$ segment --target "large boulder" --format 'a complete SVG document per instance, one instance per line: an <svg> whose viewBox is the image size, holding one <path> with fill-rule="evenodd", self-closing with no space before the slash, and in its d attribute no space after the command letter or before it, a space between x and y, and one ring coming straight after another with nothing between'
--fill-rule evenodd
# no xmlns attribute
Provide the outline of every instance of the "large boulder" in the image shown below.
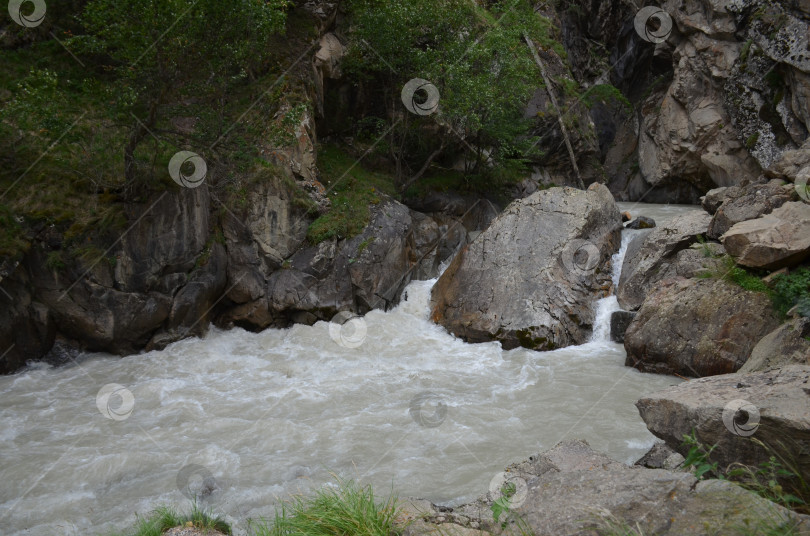
<svg viewBox="0 0 810 536"><path fill-rule="evenodd" d="M720 279L692 279L676 278L659 283L659 291L649 295L625 334L626 364L642 371L698 377L734 372L744 364L757 342L780 323L767 294L749 291Z"/></svg>
<svg viewBox="0 0 810 536"><path fill-rule="evenodd" d="M803 364L810 365L810 318L804 318L800 317L781 325L761 339L753 349L750 356L739 372L751 372L765 370L772 368L781 367L791 364Z"/></svg>
<svg viewBox="0 0 810 536"><path fill-rule="evenodd" d="M794 266L810 256L810 205L802 202L789 202L776 209L771 213L753 220L744 221L735 225L720 238L728 253L732 255L738 264L749 267L774 270L785 266Z"/></svg>
<svg viewBox="0 0 810 536"><path fill-rule="evenodd" d="M715 211L706 236L717 240L734 225L744 221L755 219L780 207L785 203L798 198L793 185L786 185L780 180L774 180L765 184L752 184L738 188L728 188L728 194L722 203ZM705 202L710 203L713 196L707 194Z"/></svg>
<svg viewBox="0 0 810 536"><path fill-rule="evenodd" d="M594 315L592 302L610 289L610 258L620 245L621 216L611 194L605 186L597 184L585 191L569 188L551 188L514 202L479 236L456 256L432 290L432 319L466 341L475 342L498 340L507 349L519 346L546 350L585 342L591 334Z"/></svg>
<svg viewBox="0 0 810 536"><path fill-rule="evenodd" d="M677 217L651 231L634 238L627 248L617 291L617 298L622 308L628 310L637 310L643 302L648 292L655 287L660 280L676 275L674 270L673 261L678 253L696 243L699 236L705 234L711 219L709 215L701 211L695 211Z"/></svg>
<svg viewBox="0 0 810 536"><path fill-rule="evenodd" d="M771 455L781 456L799 470L806 482L810 476L810 366L791 365L780 369L744 374L731 374L694 380L671 387L639 400L636 405L649 430L677 451L685 455L688 449L683 444L683 436L693 432L703 445L716 445L711 458L724 468L735 462L750 465L758 465L768 460Z"/></svg>
<svg viewBox="0 0 810 536"><path fill-rule="evenodd" d="M532 456L527 460L511 465L493 478L488 494L471 503L454 508L436 507L425 501L411 501L403 519L414 521L411 536L433 534L481 535L480 530L499 535L527 534L548 535L619 534L732 535L747 527L755 533L777 520L794 523L799 534L810 528L810 517L796 514L728 481L699 481L689 472L627 466L593 450L583 440L568 440L543 453ZM492 503L503 498L497 484L511 482L515 491L510 500L510 510L501 514L497 522L492 517Z"/></svg>

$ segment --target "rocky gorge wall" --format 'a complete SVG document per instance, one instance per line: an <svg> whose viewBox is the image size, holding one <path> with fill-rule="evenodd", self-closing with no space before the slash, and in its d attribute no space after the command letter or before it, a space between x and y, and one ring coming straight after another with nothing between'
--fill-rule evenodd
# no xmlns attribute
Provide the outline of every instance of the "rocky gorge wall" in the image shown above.
<svg viewBox="0 0 810 536"><path fill-rule="evenodd" d="M324 212L330 205L317 165L318 125L328 132L346 110L332 110L323 103L347 91L340 63L351 36L345 6L340 2L298 2L294 8L314 30L314 37L296 53L312 48L301 72L314 116L305 113L295 130L295 143L274 151L271 160L281 171L256 182L238 206L224 204L208 187L169 189L127 209L127 231L98 259L72 261L56 271L48 257L64 240L55 230L42 225L26 230L33 247L25 257L0 263L0 352L0 372L12 372L29 359L43 358L59 342L48 358L58 362L70 354L59 349L73 347L124 354L161 347L185 337L203 334L211 323L255 329L331 319L340 311L362 312L392 305L410 279L436 276L437 265L470 240L468 232L484 230L500 210L489 201L448 194L418 200L409 207L382 195L362 233L350 239L330 239L313 246L305 237L314 215L301 205L302 195ZM537 7L560 27L567 58L549 50L540 50L556 80L572 76L582 89L572 96L554 85L570 122L573 147L586 184L603 182L617 200L694 202L715 187L746 188L761 181L762 172L791 181L801 180L810 114L806 100L808 89L807 31L810 8L803 3L705 0L663 3L664 32L651 37L638 22L638 11L630 2L584 1ZM546 156L535 175L511 193L516 197L528 196L541 185L575 183L555 117L536 113L548 109L548 95L540 90L527 108L534 113ZM574 307L562 315L555 345L584 340L590 321L584 302L608 291L605 281L586 281ZM741 218L735 215L748 201L727 202L714 216L707 236L717 239ZM604 98L583 107L587 89L609 82L628 97L633 111ZM509 343L542 347L538 322L515 329ZM609 256L616 239L590 235L602 255ZM776 192L757 217L796 197ZM650 282L635 278L618 292L637 293ZM729 246L755 254L743 239L728 239ZM792 150L794 170L780 169Z"/></svg>

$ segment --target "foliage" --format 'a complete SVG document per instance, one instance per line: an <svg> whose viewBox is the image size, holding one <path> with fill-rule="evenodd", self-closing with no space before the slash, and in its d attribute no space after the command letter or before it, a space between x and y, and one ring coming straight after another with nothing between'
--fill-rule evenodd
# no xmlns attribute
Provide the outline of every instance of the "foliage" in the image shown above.
<svg viewBox="0 0 810 536"><path fill-rule="evenodd" d="M798 310L801 315L806 317L810 317L810 268L805 267L794 270L787 274L782 274L775 276L771 286L774 305L778 312L784 315L793 307L798 304L799 306Z"/></svg>
<svg viewBox="0 0 810 536"><path fill-rule="evenodd" d="M160 536L169 529L180 526L188 526L203 530L215 530L228 535L231 535L231 528L223 518L199 507L196 502L192 502L191 511L187 514L181 514L169 507L165 506L158 507L145 517L138 517L135 526L130 530L113 535L115 536Z"/></svg>
<svg viewBox="0 0 810 536"><path fill-rule="evenodd" d="M534 141L529 132L531 122L523 116L524 106L538 85L539 72L523 39L525 33L542 43L550 44L552 25L534 12L526 0L491 3L489 10L464 0L353 0L350 5L354 19L353 38L344 68L379 94L379 101L385 108L380 114L388 117L403 116L389 131L386 147L397 164L398 188L405 189L438 147L444 151L463 154L468 174L480 173L512 163L521 164L532 154ZM405 82L416 77L427 80L438 88L441 97L438 112L426 117L405 113L399 96Z"/></svg>
<svg viewBox="0 0 810 536"><path fill-rule="evenodd" d="M746 290L756 292L763 292L770 295L771 291L761 278L742 267L736 264L733 257L726 255L721 258L721 263L718 269L704 271L698 276L701 278L721 278L730 283L736 284ZM707 245L704 250L704 256L708 250Z"/></svg>
<svg viewBox="0 0 810 536"><path fill-rule="evenodd" d="M710 456L716 446L707 447L700 443L693 430L691 433L683 436L683 446L690 447L683 463L683 467L694 467L696 479L703 479L720 475L717 462L710 462Z"/></svg>
<svg viewBox="0 0 810 536"><path fill-rule="evenodd" d="M610 84L597 84L590 87L582 96L583 101L590 107L599 102L607 103L608 102L615 102L622 106L626 111L630 112L633 110L633 106L629 100L624 96L618 88Z"/></svg>
<svg viewBox="0 0 810 536"><path fill-rule="evenodd" d="M360 233L368 223L370 215L370 206L379 204L381 200L379 193L394 194L393 184L387 175L366 169L350 156L334 146L325 146L319 149L319 166L331 203L331 210L319 217L309 226L307 237L313 245L331 238L350 238Z"/></svg>
<svg viewBox="0 0 810 536"><path fill-rule="evenodd" d="M313 497L308 498L297 496L277 510L272 524L263 519L255 523L254 532L255 536L388 536L392 533L394 520L397 514L396 497L390 496L382 502L378 502L370 486L361 486L353 481L337 478L337 486L327 486L317 491Z"/></svg>

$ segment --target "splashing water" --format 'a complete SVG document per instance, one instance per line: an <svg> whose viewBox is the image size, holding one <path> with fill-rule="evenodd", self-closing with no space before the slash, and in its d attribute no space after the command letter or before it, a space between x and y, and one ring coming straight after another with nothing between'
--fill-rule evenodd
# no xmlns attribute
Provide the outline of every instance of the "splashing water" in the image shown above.
<svg viewBox="0 0 810 536"><path fill-rule="evenodd" d="M498 343L465 344L429 321L429 295L434 281L411 282L402 303L390 312L372 311L363 318L365 339L354 349L336 343L327 323L254 333L213 329L205 338L180 341L163 350L121 359L97 354L84 355L74 364L58 368L39 363L16 375L0 377L0 524L6 534L54 535L96 533L124 527L159 504L188 508L190 495L236 522L236 533L244 533L246 518L272 515L274 503L292 493L304 492L330 481L330 471L373 484L381 495L389 490L442 503L459 503L485 492L492 477L506 465L571 438L585 438L596 449L627 463L639 458L653 442L633 404L640 396L679 382L674 378L640 373L624 366L625 350L603 337L605 299L598 304L598 334L590 343L551 352L503 351Z"/></svg>

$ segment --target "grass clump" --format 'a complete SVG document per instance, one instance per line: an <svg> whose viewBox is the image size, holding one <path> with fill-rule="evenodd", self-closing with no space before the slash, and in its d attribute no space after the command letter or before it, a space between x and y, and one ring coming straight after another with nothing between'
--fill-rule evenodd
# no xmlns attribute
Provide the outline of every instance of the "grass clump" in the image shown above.
<svg viewBox="0 0 810 536"><path fill-rule="evenodd" d="M313 497L295 497L276 511L275 517L271 525L264 519L256 524L254 534L258 536L342 536L346 535L359 536L389 536L393 530L394 520L397 514L396 499L393 495L378 504L371 486L361 486L354 481L337 478L337 487L325 487L317 491Z"/></svg>
<svg viewBox="0 0 810 536"><path fill-rule="evenodd" d="M715 269L708 269L699 275L700 278L719 278L739 286L748 291L760 292L764 292L771 295L771 290L761 278L756 275L737 265L732 256L727 255L721 258L720 266ZM712 256L708 246L704 246L704 256Z"/></svg>
<svg viewBox="0 0 810 536"><path fill-rule="evenodd" d="M801 315L806 317L810 317L810 268L800 268L787 274L781 274L775 277L772 283L772 297L774 305L778 312L784 316L794 305L799 305L798 310Z"/></svg>
<svg viewBox="0 0 810 536"><path fill-rule="evenodd" d="M169 529L180 526L189 526L205 531L218 531L227 535L232 534L229 524L221 517L201 508L193 501L191 511L187 514L181 514L172 508L167 506L158 507L145 517L138 517L135 526L127 531L113 534L110 536L160 536Z"/></svg>
<svg viewBox="0 0 810 536"><path fill-rule="evenodd" d="M334 146L328 145L320 148L318 162L319 168L332 205L330 210L313 221L308 230L307 238L313 245L332 238L344 239L354 237L361 232L369 222L371 206L381 203L380 193L391 195L395 195L395 188L390 176L364 168L353 157Z"/></svg>

